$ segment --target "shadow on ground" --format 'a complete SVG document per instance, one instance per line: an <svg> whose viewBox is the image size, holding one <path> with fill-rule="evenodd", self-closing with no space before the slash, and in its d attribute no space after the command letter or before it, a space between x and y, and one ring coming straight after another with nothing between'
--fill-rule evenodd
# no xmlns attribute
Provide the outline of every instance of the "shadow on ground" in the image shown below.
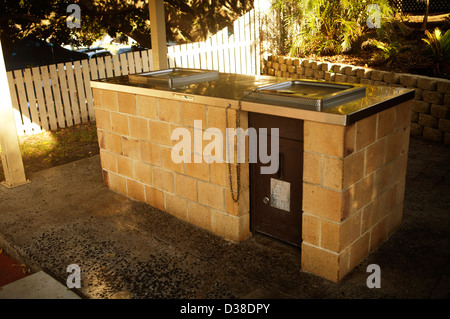
<svg viewBox="0 0 450 319"><path fill-rule="evenodd" d="M30 176L31 183L14 189L0 188L0 246L34 270L42 269L64 283L69 275L66 271L68 264L80 265L82 287L78 290L85 298L114 298L118 296L137 299L154 298L342 298L449 298L450 279L449 275L450 177L450 147L428 144L412 139L410 148L404 217L401 227L369 257L337 284L300 270L300 249L260 235L255 235L240 244L234 244L141 203L127 199L102 187L101 169L98 155L93 157L38 172ZM366 284L368 274L366 270L369 264L378 264L381 268L381 289L369 289Z"/></svg>

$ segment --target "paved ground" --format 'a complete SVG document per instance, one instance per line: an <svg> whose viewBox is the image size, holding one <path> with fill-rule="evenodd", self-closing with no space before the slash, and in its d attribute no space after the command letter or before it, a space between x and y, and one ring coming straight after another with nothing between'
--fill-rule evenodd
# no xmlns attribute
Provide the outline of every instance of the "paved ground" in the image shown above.
<svg viewBox="0 0 450 319"><path fill-rule="evenodd" d="M450 284L450 147L423 143L412 139L408 167L404 223L388 240L338 284L326 280L300 270L300 250L257 234L243 243L234 244L174 218L144 204L129 200L102 187L100 165L98 156L35 173L30 177L31 183L14 189L0 188L0 246L10 255L30 267L33 272L44 271L63 283L67 282L67 265L76 264L81 267L81 288L77 292L85 298L290 298L450 298ZM368 264L378 264L381 268L381 289L369 289L366 285Z"/></svg>

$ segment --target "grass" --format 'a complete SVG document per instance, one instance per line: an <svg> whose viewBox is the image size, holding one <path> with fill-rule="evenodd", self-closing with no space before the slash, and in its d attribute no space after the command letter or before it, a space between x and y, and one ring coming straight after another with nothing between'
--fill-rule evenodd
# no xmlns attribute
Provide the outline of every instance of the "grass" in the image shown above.
<svg viewBox="0 0 450 319"><path fill-rule="evenodd" d="M96 125L88 123L75 126L54 131L47 131L38 134L19 137L19 140L25 171L27 175L31 173L84 158L98 154L99 150ZM0 164L0 181L4 180L3 166Z"/></svg>

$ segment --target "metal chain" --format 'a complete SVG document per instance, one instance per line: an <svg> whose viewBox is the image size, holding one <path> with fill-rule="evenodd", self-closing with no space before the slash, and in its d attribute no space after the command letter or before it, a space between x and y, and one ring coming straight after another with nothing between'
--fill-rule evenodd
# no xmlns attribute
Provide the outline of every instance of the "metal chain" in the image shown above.
<svg viewBox="0 0 450 319"><path fill-rule="evenodd" d="M240 164L238 160L237 164L237 168L236 166L237 174L237 194L235 198L233 187L232 176L231 168L230 149L228 135L227 133L226 141L227 145L226 146L227 150L228 168L229 178L230 188L231 194L233 201L237 203L239 201L240 191ZM238 109L236 115L236 128L240 128L240 112L241 106L239 101L238 105ZM228 122L228 110L231 106L231 104L228 104L225 111L226 111L226 129L229 127Z"/></svg>
<svg viewBox="0 0 450 319"><path fill-rule="evenodd" d="M231 194L233 201L237 203L239 200L241 184L240 163L239 161L240 157L240 149L241 148L237 147L237 160L238 158L236 170L237 178L237 194L235 198L233 187L232 175L231 168L230 149L228 135L227 133L226 143L228 163L228 168L230 188ZM237 142L239 139L238 134L240 126L241 101L243 97L247 97L255 91L251 91L238 100L238 106L236 114L236 130ZM230 102L226 108L226 129L229 127L228 122L228 110L231 106Z"/></svg>

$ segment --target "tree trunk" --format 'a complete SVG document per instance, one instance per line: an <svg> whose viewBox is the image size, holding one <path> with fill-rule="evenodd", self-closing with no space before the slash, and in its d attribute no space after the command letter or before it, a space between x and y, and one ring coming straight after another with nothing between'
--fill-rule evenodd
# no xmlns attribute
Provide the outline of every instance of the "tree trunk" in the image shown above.
<svg viewBox="0 0 450 319"><path fill-rule="evenodd" d="M429 0L426 0L426 11L424 16L423 23L420 30L423 31L425 31L427 28L427 24L429 12Z"/></svg>

